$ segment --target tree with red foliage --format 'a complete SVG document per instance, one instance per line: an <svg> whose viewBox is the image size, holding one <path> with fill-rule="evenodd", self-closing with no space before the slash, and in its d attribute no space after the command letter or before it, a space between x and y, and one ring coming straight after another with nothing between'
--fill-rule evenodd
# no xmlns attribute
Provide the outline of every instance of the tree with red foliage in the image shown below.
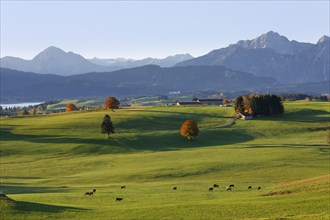
<svg viewBox="0 0 330 220"><path fill-rule="evenodd" d="M198 126L198 125L195 121L189 120L187 120L182 124L181 129L181 136L187 137L190 140L198 136L199 131Z"/></svg>
<svg viewBox="0 0 330 220"><path fill-rule="evenodd" d="M66 105L66 112L73 111L77 110L76 109L76 106L72 103L70 103Z"/></svg>
<svg viewBox="0 0 330 220"><path fill-rule="evenodd" d="M109 96L106 100L105 107L106 105L106 109L112 109L110 110L117 109L118 109L120 104L120 103L115 97Z"/></svg>

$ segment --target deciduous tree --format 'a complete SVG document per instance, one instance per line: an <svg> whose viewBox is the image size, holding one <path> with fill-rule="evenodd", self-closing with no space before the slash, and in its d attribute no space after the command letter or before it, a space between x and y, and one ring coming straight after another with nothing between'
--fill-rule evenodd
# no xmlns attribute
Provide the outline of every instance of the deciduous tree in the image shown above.
<svg viewBox="0 0 330 220"><path fill-rule="evenodd" d="M181 129L181 136L183 136L189 139L190 140L198 136L199 130L198 128L198 124L194 121L191 120L187 120L182 124Z"/></svg>
<svg viewBox="0 0 330 220"><path fill-rule="evenodd" d="M111 96L107 97L105 104L106 108L107 109L113 109L111 110L119 108L120 102L114 97Z"/></svg>
<svg viewBox="0 0 330 220"><path fill-rule="evenodd" d="M76 106L72 103L70 103L66 105L66 112L73 111L77 110L76 109Z"/></svg>

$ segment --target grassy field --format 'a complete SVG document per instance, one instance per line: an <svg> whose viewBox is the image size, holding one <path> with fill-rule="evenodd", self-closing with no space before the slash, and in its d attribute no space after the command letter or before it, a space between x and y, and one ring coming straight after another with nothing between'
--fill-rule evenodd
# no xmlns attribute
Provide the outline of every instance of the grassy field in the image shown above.
<svg viewBox="0 0 330 220"><path fill-rule="evenodd" d="M8 197L0 197L1 219L250 219L330 219L329 147L328 142L330 108L327 102L285 102L286 114L281 116L258 118L251 121L237 120L231 127L223 127L234 113L233 109L213 106L187 107L170 106L166 107L148 107L107 111L83 111L31 117L1 118L1 189ZM200 128L200 134L196 140L189 141L181 137L179 131L181 124L187 119L197 120ZM100 134L100 125L105 114L110 114L117 132L108 141L106 135ZM92 197L83 195L94 188L98 191ZM230 193L224 189L229 184L236 184ZM215 182L221 186L211 191L207 191ZM125 198L120 202L115 202L116 197ZM124 184L127 189L119 189ZM175 185L178 189L172 190Z"/></svg>

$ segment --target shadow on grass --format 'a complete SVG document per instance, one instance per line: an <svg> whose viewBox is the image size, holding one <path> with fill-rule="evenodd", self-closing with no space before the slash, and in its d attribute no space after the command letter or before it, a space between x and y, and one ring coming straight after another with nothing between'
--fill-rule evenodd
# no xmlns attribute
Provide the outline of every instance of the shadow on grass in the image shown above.
<svg viewBox="0 0 330 220"><path fill-rule="evenodd" d="M329 117L330 113L328 111L322 110L304 109L302 110L301 110L285 113L282 115L273 116L269 117L257 117L258 120L267 120L282 121L291 122L289 121L298 122L325 122L330 121Z"/></svg>
<svg viewBox="0 0 330 220"><path fill-rule="evenodd" d="M266 145L268 144L261 144L263 145L248 146L243 148L256 148L254 149L263 148L298 148L315 148L324 153L330 154L330 149L329 145L323 144L286 144L276 145L272 144Z"/></svg>
<svg viewBox="0 0 330 220"><path fill-rule="evenodd" d="M54 205L39 203L31 202L17 201L17 206L15 206L15 209L18 211L37 212L49 212L58 213L66 211L83 211L87 210L87 209L71 207L69 206L62 206Z"/></svg>
<svg viewBox="0 0 330 220"><path fill-rule="evenodd" d="M237 130L228 128L206 129L201 129L199 136L195 139L190 141L185 138L180 136L178 128L162 132L155 131L151 132L141 131L132 135L121 134L112 136L108 141L103 134L104 138L100 139L82 138L75 138L66 136L48 135L37 135L15 134L10 131L10 129L1 128L1 141L13 141L22 140L34 143L46 143L50 145L59 144L75 144L78 146L70 149L73 153L86 154L95 153L95 154L118 153L140 151L162 151L177 150L186 148L207 147L247 142L255 138L241 130Z"/></svg>
<svg viewBox="0 0 330 220"><path fill-rule="evenodd" d="M62 192L66 190L66 189L61 188L57 188L53 187L52 188L46 187L41 187L25 186L21 184L11 183L1 183L1 189L2 193L9 194L22 194L41 193L45 193L58 192ZM12 185L6 185L8 184L14 184Z"/></svg>

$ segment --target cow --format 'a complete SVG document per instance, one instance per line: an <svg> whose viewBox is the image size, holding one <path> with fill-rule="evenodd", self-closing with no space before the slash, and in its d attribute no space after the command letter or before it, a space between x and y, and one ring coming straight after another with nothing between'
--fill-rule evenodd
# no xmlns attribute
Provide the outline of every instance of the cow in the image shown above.
<svg viewBox="0 0 330 220"><path fill-rule="evenodd" d="M209 191L213 191L213 188L209 188Z"/></svg>
<svg viewBox="0 0 330 220"><path fill-rule="evenodd" d="M252 189L252 186L249 186L248 189Z"/></svg>
<svg viewBox="0 0 330 220"><path fill-rule="evenodd" d="M213 187L215 188L219 188L219 185L218 184L214 184Z"/></svg>
<svg viewBox="0 0 330 220"><path fill-rule="evenodd" d="M125 189L126 187L125 186L121 186L121 189Z"/></svg>
<svg viewBox="0 0 330 220"><path fill-rule="evenodd" d="M173 190L177 190L177 187L173 187Z"/></svg>
<svg viewBox="0 0 330 220"><path fill-rule="evenodd" d="M231 187L227 186L229 187L226 187L227 192L228 191L231 191Z"/></svg>
<svg viewBox="0 0 330 220"><path fill-rule="evenodd" d="M86 193L83 195L87 196L85 195L90 195L90 192L84 192Z"/></svg>
<svg viewBox="0 0 330 220"><path fill-rule="evenodd" d="M258 190L260 190L261 189L260 185L257 189Z"/></svg>
<svg viewBox="0 0 330 220"><path fill-rule="evenodd" d="M115 201L117 202L118 201L122 201L124 199L122 198L117 197Z"/></svg>
<svg viewBox="0 0 330 220"><path fill-rule="evenodd" d="M227 187L234 187L234 184L231 184Z"/></svg>
<svg viewBox="0 0 330 220"><path fill-rule="evenodd" d="M96 191L96 189L93 189L93 193L97 192Z"/></svg>

